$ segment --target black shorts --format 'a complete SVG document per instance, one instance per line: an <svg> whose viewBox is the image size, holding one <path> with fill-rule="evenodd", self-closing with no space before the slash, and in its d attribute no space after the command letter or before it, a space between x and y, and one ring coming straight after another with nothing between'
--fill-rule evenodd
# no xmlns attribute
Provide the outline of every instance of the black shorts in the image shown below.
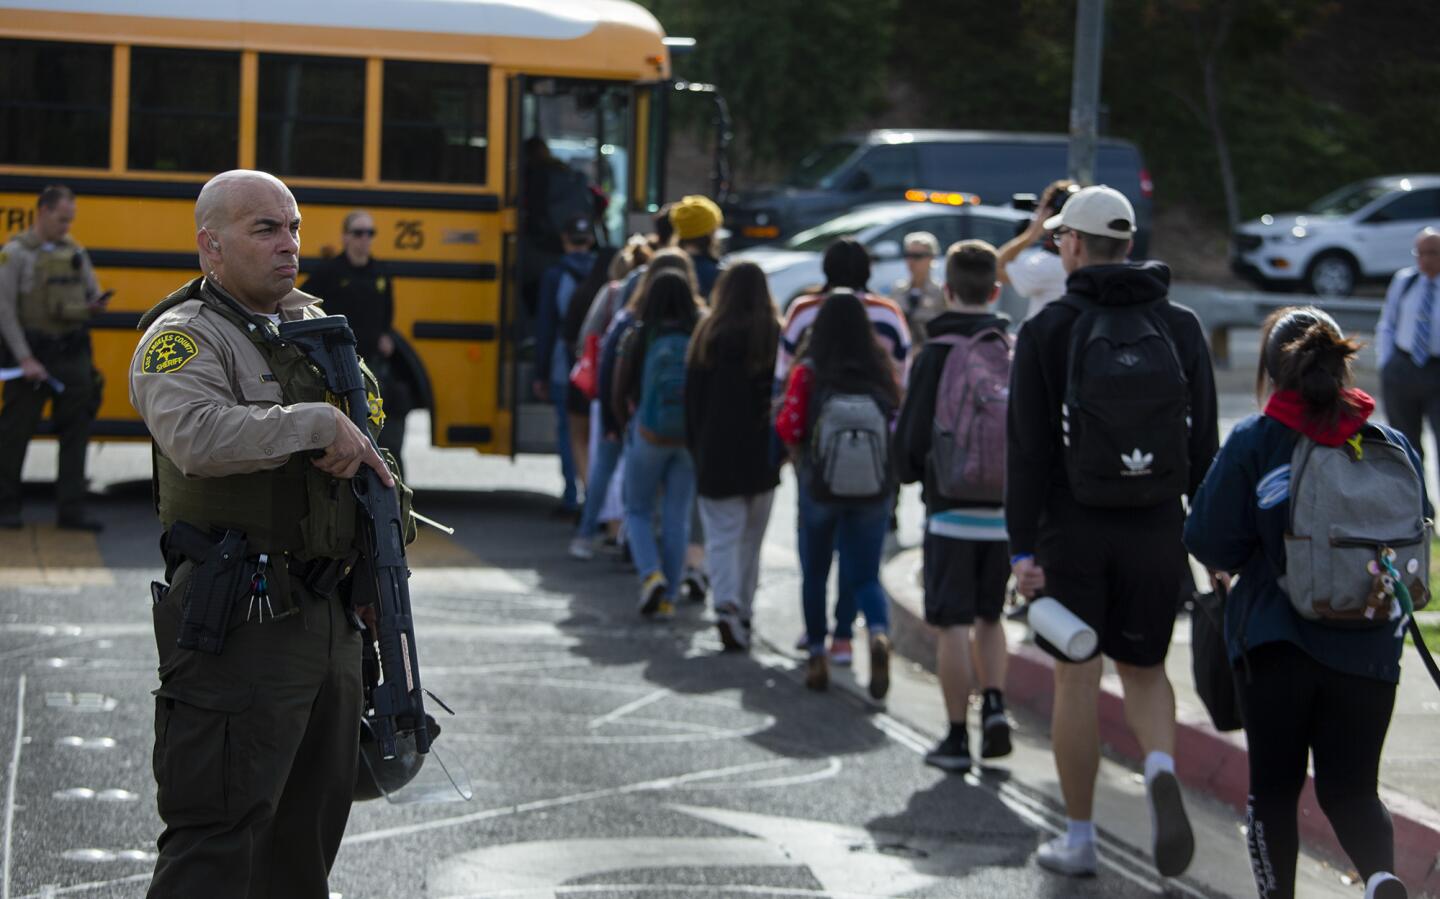
<svg viewBox="0 0 1440 899"><path fill-rule="evenodd" d="M1044 571L1046 585L1043 594L1052 596L1096 630L1099 640L1098 652L1118 662L1144 667L1162 664L1168 652L1182 585L1191 577L1182 540L1184 516L1180 502L1140 509L1111 509L1079 506L1068 493L1053 492L1040 525L1035 559ZM1071 661L1038 635L1036 643L1056 658Z"/></svg>
<svg viewBox="0 0 1440 899"><path fill-rule="evenodd" d="M977 617L989 622L997 621L1002 614L1010 572L1008 545L1005 541L976 541L940 536L926 532L923 543L923 563L925 622L937 627L972 625Z"/></svg>

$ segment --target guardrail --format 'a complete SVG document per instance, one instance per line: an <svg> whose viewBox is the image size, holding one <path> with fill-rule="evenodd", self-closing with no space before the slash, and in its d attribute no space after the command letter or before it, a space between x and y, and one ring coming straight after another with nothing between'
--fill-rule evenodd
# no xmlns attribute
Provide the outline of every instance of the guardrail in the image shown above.
<svg viewBox="0 0 1440 899"><path fill-rule="evenodd" d="M1196 284L1174 284L1170 294L1172 301L1195 311L1209 334L1212 358L1216 366L1224 368L1230 365L1229 332L1232 328L1258 328L1272 311L1289 306L1312 305L1327 311L1346 332L1374 333L1383 305L1383 298L1349 298L1339 299L1300 294L1223 290Z"/></svg>

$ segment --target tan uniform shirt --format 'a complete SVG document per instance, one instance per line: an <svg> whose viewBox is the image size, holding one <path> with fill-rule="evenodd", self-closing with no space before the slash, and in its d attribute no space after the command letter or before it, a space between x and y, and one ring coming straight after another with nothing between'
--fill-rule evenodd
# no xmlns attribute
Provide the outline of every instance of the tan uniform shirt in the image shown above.
<svg viewBox="0 0 1440 899"><path fill-rule="evenodd" d="M333 407L321 401L284 406L281 388L258 348L235 325L197 299L183 302L157 318L139 342L130 370L130 397L161 452L189 477L216 477L266 470L283 465L292 453L326 448L334 441L336 430ZM282 320L322 317L316 298L296 289L279 303Z"/></svg>
<svg viewBox="0 0 1440 899"><path fill-rule="evenodd" d="M904 313L911 331L912 340L917 348L924 341L926 324L946 309L944 293L941 287L927 278L920 290L918 302L912 303L911 296L912 282L907 276L895 282L890 294L890 299L896 303Z"/></svg>
<svg viewBox="0 0 1440 899"><path fill-rule="evenodd" d="M32 354L19 319L19 298L33 288L35 264L38 252L27 247L16 234L0 250L0 342L10 350L16 360L26 359ZM82 252L82 277L86 286L86 300L94 301L100 294L99 284L88 255ZM73 243L67 236L64 241Z"/></svg>

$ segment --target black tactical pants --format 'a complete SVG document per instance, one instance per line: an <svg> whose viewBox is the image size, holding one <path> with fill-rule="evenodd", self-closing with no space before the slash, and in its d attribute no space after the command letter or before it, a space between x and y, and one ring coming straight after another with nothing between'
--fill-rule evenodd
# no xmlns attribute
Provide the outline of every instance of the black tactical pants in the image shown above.
<svg viewBox="0 0 1440 899"><path fill-rule="evenodd" d="M159 857L147 897L156 899L327 899L327 876L342 840L355 782L362 697L360 635L350 627L338 601L317 600L296 586L300 612L278 620L246 621L229 632L221 655L182 650L175 645L189 564L182 565L165 599L154 607L154 626L160 657L160 687L156 691L154 771L158 787L158 809L166 828L158 839Z"/></svg>
<svg viewBox="0 0 1440 899"><path fill-rule="evenodd" d="M46 402L53 400L52 418L59 444L59 453L56 492L59 518L64 519L82 518L86 489L85 463L89 431L100 402L99 380L92 364L89 343L87 338L71 342L66 350L53 353L34 348L38 358L65 389L57 393L44 384L18 379L5 382L0 418L0 515L14 515L20 512L21 473L28 445L38 426Z"/></svg>

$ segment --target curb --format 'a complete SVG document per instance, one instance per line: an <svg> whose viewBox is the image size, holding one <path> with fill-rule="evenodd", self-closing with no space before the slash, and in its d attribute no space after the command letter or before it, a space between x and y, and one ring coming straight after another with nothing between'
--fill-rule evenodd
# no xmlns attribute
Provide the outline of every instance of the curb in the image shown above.
<svg viewBox="0 0 1440 899"><path fill-rule="evenodd" d="M1243 816L1247 805L1249 782L1248 756L1243 733L1229 734L1216 731L1207 721L1180 714L1176 723L1176 774L1184 785L1221 801ZM1440 896L1440 812L1411 797L1381 787L1381 796L1393 820L1397 875L1410 887L1411 895ZM923 619L923 594L918 576L922 557L917 547L897 553L882 566L882 583L891 600L891 630L896 652L935 672L935 632ZM1053 705L1053 658L1036 646L1011 642L1006 687L1007 702L1048 719ZM1125 721L1119 678L1108 673L1102 680L1098 709L1100 742L1122 758L1139 764L1143 760L1140 747ZM1299 806L1300 839L1306 844L1340 860L1348 860L1315 798L1313 779L1308 777Z"/></svg>

